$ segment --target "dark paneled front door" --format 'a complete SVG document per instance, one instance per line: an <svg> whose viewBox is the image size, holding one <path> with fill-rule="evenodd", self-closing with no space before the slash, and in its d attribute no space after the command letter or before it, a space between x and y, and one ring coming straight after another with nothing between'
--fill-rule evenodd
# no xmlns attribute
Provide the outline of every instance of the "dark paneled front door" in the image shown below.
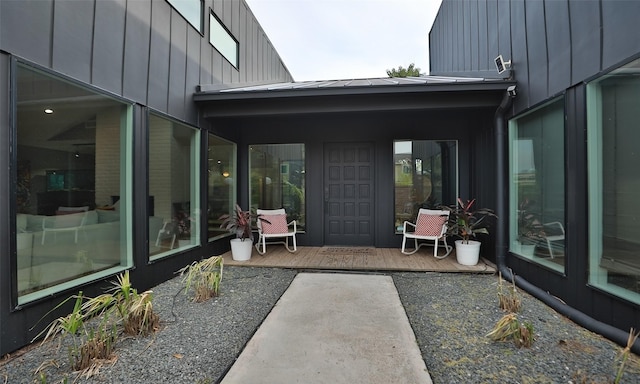
<svg viewBox="0 0 640 384"><path fill-rule="evenodd" d="M333 143L324 145L324 241L326 245L339 245L370 246L374 244L374 148L372 143Z"/></svg>

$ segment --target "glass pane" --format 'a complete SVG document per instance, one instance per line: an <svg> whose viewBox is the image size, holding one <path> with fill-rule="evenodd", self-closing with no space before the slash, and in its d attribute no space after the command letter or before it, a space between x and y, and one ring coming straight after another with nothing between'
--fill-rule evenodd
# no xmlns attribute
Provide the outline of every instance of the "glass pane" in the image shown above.
<svg viewBox="0 0 640 384"><path fill-rule="evenodd" d="M276 144L272 145L250 145L250 203L252 209L276 209L285 208L288 221L296 220L298 230L304 230L305 226L305 153L303 144Z"/></svg>
<svg viewBox="0 0 640 384"><path fill-rule="evenodd" d="M234 67L238 68L238 44L237 42L222 25L212 13L210 16L210 42Z"/></svg>
<svg viewBox="0 0 640 384"><path fill-rule="evenodd" d="M559 99L511 122L510 145L510 175L511 189L510 208L511 237L510 251L559 271L564 271L565 249L565 230L564 141L564 110L563 99Z"/></svg>
<svg viewBox="0 0 640 384"><path fill-rule="evenodd" d="M128 105L19 64L17 76L17 161L16 226L18 303L23 303L84 282L119 271L131 265L130 208L129 168L131 109Z"/></svg>
<svg viewBox="0 0 640 384"><path fill-rule="evenodd" d="M200 244L199 237L200 210L198 196L199 164L198 157L199 139L198 130L155 115L149 114L149 123L149 248L151 259L155 259L195 245Z"/></svg>
<svg viewBox="0 0 640 384"><path fill-rule="evenodd" d="M457 193L457 141L432 141L426 140L424 141L394 141L394 148L395 212L395 232L402 232L404 221L415 222L419 208L437 209L441 205L449 206L455 204Z"/></svg>
<svg viewBox="0 0 640 384"><path fill-rule="evenodd" d="M640 119L640 109L637 104L640 99L640 81L638 77L640 60L634 62L613 72L597 82L588 86L588 116L590 223L590 283L631 301L640 303L640 260L639 241L636 235L640 229L640 201L637 196L640 189L640 174L637 167L638 161L638 153L637 144L640 140L640 132L637 128L637 123Z"/></svg>
<svg viewBox="0 0 640 384"><path fill-rule="evenodd" d="M221 229L219 217L224 214L231 214L235 204L237 172L236 171L236 145L226 141L213 135L209 135L208 152L208 240L211 241L229 233L226 229Z"/></svg>
<svg viewBox="0 0 640 384"><path fill-rule="evenodd" d="M203 0L167 0L195 29L202 33Z"/></svg>

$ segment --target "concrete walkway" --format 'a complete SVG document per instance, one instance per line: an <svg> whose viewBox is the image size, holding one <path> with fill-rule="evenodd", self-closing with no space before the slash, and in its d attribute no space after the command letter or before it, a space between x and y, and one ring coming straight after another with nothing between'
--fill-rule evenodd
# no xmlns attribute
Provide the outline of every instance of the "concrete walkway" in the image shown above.
<svg viewBox="0 0 640 384"><path fill-rule="evenodd" d="M337 384L376 383L432 383L391 276L318 273L302 273L297 276L253 337L223 380L222 384L249 383L333 383Z"/></svg>

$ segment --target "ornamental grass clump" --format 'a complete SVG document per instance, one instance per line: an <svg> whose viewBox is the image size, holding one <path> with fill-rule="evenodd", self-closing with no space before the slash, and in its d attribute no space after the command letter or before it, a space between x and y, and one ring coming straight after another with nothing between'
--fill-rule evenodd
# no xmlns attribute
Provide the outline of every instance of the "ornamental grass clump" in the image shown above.
<svg viewBox="0 0 640 384"><path fill-rule="evenodd" d="M36 338L46 331L43 343L51 339L57 335L61 335L60 344L65 337L72 337L72 343L68 348L68 356L71 367L76 371L96 370L101 361L113 358L113 350L114 344L117 338L117 331L115 326L109 325L109 316L103 316L96 326L86 325L91 315L84 311L83 300L85 299L81 291L79 294L70 297L53 309L58 308L70 300L75 298L75 303L72 312L51 322L47 328L41 333Z"/></svg>
<svg viewBox="0 0 640 384"><path fill-rule="evenodd" d="M516 313L520 311L521 307L521 300L518 294L517 289L515 285L515 279L510 286L505 288L503 279L500 272L499 276L498 291L499 306L502 310L507 312Z"/></svg>
<svg viewBox="0 0 640 384"><path fill-rule="evenodd" d="M156 331L159 326L159 317L153 310L151 291L146 291L140 294L132 287L128 270L117 278L109 292L93 298L85 298L81 292L77 295L71 296L55 307L52 311L59 308L70 300L75 299L75 303L72 312L51 322L34 340L45 334L43 343L51 339L57 335L61 335L60 342L67 336L73 337L72 346L68 348L71 367L76 371L81 371L81 375L89 376L98 370L103 361L112 360L114 347L120 331L132 336L144 336ZM93 319L92 324L87 322Z"/></svg>
<svg viewBox="0 0 640 384"><path fill-rule="evenodd" d="M621 383L621 381L625 371L630 368L634 369L636 371L640 370L640 362L636 356L632 354L631 349L634 344L639 336L640 336L640 332L636 333L634 329L635 328L631 328L629 334L626 347L621 351L616 360L616 376L614 380L615 384Z"/></svg>
<svg viewBox="0 0 640 384"><path fill-rule="evenodd" d="M223 260L222 256L214 256L197 262L194 262L178 271L183 278L183 282L185 285L185 294L188 294L193 288L193 300L196 302L203 302L213 297L218 295L219 290L222 279L223 269Z"/></svg>
<svg viewBox="0 0 640 384"><path fill-rule="evenodd" d="M521 347L529 347L533 344L534 338L534 332L533 325L528 322L520 322L516 314L514 313L508 313L501 318L487 336L493 340L502 342L507 341L513 341L516 346Z"/></svg>

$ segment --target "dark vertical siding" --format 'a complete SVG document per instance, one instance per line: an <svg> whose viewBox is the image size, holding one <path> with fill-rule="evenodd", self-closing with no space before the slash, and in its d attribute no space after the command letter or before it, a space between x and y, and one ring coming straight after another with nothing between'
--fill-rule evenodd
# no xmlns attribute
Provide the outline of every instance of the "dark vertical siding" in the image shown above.
<svg viewBox="0 0 640 384"><path fill-rule="evenodd" d="M598 1L569 0L569 20L571 40L571 46L570 50L571 58L570 68L571 72L570 84L574 84L598 72L601 67L601 31L599 27L600 23L600 6Z"/></svg>
<svg viewBox="0 0 640 384"><path fill-rule="evenodd" d="M46 66L51 66L51 38L53 18L53 0L45 1L3 1L0 16L0 47L4 50ZM16 38L17 34L21 38Z"/></svg>
<svg viewBox="0 0 640 384"><path fill-rule="evenodd" d="M62 0L43 0L39 1L1 1L0 24L0 49L21 58L55 70L80 81L94 85L192 124L198 123L191 97L197 85L246 82L283 82L293 80L245 2L236 0L204 0L204 27L202 35L165 1L113 0L86 0L82 1ZM212 9L239 43L239 68L235 68L221 56L209 42L209 13Z"/></svg>
<svg viewBox="0 0 640 384"><path fill-rule="evenodd" d="M526 49L526 57L520 57L513 62L519 72L522 67L522 63L527 63L529 79L533 80L529 82L529 96L533 99L544 99L547 95L548 88L547 49L547 44L545 30L545 20L544 16L545 8L545 2L541 1L533 2L529 1L525 3L525 13L524 17L526 29L517 28L525 34L518 34L518 39L524 39L524 44L520 45L520 40L516 46ZM514 48L514 53L521 50Z"/></svg>
<svg viewBox="0 0 640 384"><path fill-rule="evenodd" d="M171 16L171 23L169 67L168 113L174 116L184 116L185 106L185 87L186 77L185 79L186 68L187 28L192 29L187 21L179 15L178 11L172 11Z"/></svg>
<svg viewBox="0 0 640 384"><path fill-rule="evenodd" d="M608 68L628 58L630 52L640 52L640 29L638 25L640 18L640 1L601 1L602 19L602 69Z"/></svg>
<svg viewBox="0 0 640 384"><path fill-rule="evenodd" d="M514 74L518 82L519 96L515 103L515 112L529 108L573 85L578 83L628 59L640 51L640 30L636 27L640 16L640 1L612 0L444 0L430 34L431 75L499 77L492 62L499 53L506 60L512 60ZM486 28L477 20L486 20Z"/></svg>
<svg viewBox="0 0 640 384"><path fill-rule="evenodd" d="M119 1L109 2L99 1L95 3L95 29L93 45L96 49L93 49L92 83L102 88L111 88L112 91L118 94L122 94L122 79L125 32L126 0L117 0Z"/></svg>
<svg viewBox="0 0 640 384"><path fill-rule="evenodd" d="M201 77L201 43L202 39L200 34L193 28L187 28L187 45L186 68L185 82L183 92L185 96L183 99L185 111L185 115L189 121L197 121L197 110L196 106L193 102L191 96L196 90L194 84L202 84Z"/></svg>
<svg viewBox="0 0 640 384"><path fill-rule="evenodd" d="M169 61L170 53L170 43L172 11L167 2L151 2L151 26L152 32L150 42L149 56L148 91L147 98L149 106L160 111L167 111L168 101Z"/></svg>
<svg viewBox="0 0 640 384"><path fill-rule="evenodd" d="M546 51L548 66L546 64L548 80L547 93L541 96L557 94L570 86L571 82L571 69L572 65L571 46L572 32L566 33L567 29L565 24L569 19L569 5L565 2L550 0L546 0L544 4L545 10L545 25Z"/></svg>
<svg viewBox="0 0 640 384"><path fill-rule="evenodd" d="M151 2L141 1L132 1L127 3L126 12L124 55L124 63L122 75L122 82L123 96L127 98L147 104L147 93L149 81L150 50L151 16Z"/></svg>
<svg viewBox="0 0 640 384"><path fill-rule="evenodd" d="M55 1L54 6L53 41L52 67L56 70L86 82L91 82L92 49L94 9L94 2L90 1L77 2L73 1Z"/></svg>

